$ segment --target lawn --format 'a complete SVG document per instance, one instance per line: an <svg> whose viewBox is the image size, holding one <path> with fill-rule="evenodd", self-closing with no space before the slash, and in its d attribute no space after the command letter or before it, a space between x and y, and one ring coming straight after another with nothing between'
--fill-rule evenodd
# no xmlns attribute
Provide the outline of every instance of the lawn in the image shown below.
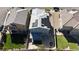
<svg viewBox="0 0 79 59"><path fill-rule="evenodd" d="M6 36L6 43L4 45L4 49L12 49L11 37L10 33L9 35L8 33Z"/></svg>
<svg viewBox="0 0 79 59"><path fill-rule="evenodd" d="M25 47L24 44L16 44L11 42L11 36L12 35L8 34L6 36L6 41L4 45L4 49L6 49L6 50L15 48L16 49L24 48Z"/></svg>
<svg viewBox="0 0 79 59"><path fill-rule="evenodd" d="M16 49L18 48L18 49L26 47L22 44L12 44L12 47Z"/></svg>
<svg viewBox="0 0 79 59"><path fill-rule="evenodd" d="M42 44L43 45L38 45L38 50L41 51L45 50L45 46Z"/></svg>
<svg viewBox="0 0 79 59"><path fill-rule="evenodd" d="M57 38L58 50L62 50L68 47L69 45L70 50L79 50L79 47L77 43L74 43L68 42L66 38L62 35L58 35Z"/></svg>
<svg viewBox="0 0 79 59"><path fill-rule="evenodd" d="M69 43L69 46L71 50L79 50L78 44L74 43Z"/></svg>
<svg viewBox="0 0 79 59"><path fill-rule="evenodd" d="M64 36L63 35L58 35L57 38L58 49L57 47L58 50L62 50L68 47L68 42Z"/></svg>
<svg viewBox="0 0 79 59"><path fill-rule="evenodd" d="M73 43L74 41L75 40L71 40L71 42L69 42L70 51L71 50L79 50L79 47L77 43ZM77 38L79 38L79 36L76 35Z"/></svg>

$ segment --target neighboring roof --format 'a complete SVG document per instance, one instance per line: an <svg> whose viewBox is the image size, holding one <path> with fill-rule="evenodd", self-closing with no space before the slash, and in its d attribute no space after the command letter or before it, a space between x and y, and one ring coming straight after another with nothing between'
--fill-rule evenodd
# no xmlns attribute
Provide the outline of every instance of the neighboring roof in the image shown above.
<svg viewBox="0 0 79 59"><path fill-rule="evenodd" d="M79 12L78 12L74 14L73 17L63 26L68 26L75 27L75 25L79 23Z"/></svg>
<svg viewBox="0 0 79 59"><path fill-rule="evenodd" d="M3 25L4 21L8 11L9 11L11 7L0 7L0 26Z"/></svg>
<svg viewBox="0 0 79 59"><path fill-rule="evenodd" d="M79 34L79 24L77 24L77 26L69 33L72 34Z"/></svg>
<svg viewBox="0 0 79 59"><path fill-rule="evenodd" d="M77 26L73 29L78 29L79 31L79 24L77 24Z"/></svg>
<svg viewBox="0 0 79 59"><path fill-rule="evenodd" d="M74 17L72 19L67 22L64 26L69 26L73 27L78 23Z"/></svg>
<svg viewBox="0 0 79 59"><path fill-rule="evenodd" d="M79 12L78 12L74 14L74 18L77 19L75 20L79 22Z"/></svg>
<svg viewBox="0 0 79 59"><path fill-rule="evenodd" d="M69 13L65 8L63 11L62 9L60 13L60 17L62 20L62 25L63 25L70 20L73 16L73 14Z"/></svg>
<svg viewBox="0 0 79 59"><path fill-rule="evenodd" d="M27 17L28 11L27 9L18 9L17 11L17 8L15 8L11 10L10 13L9 17L8 17L6 22L6 26L12 23L24 25L26 24Z"/></svg>
<svg viewBox="0 0 79 59"><path fill-rule="evenodd" d="M28 10L26 9L20 9L22 10L18 10L14 21L13 23L19 24L26 25L27 16L28 14Z"/></svg>
<svg viewBox="0 0 79 59"><path fill-rule="evenodd" d="M78 10L79 12L79 7L58 7L61 9L73 10Z"/></svg>
<svg viewBox="0 0 79 59"><path fill-rule="evenodd" d="M12 24L15 19L16 15L16 8L14 8L9 11L7 16L5 17L8 17L4 20L6 20L5 25L6 26L10 24L11 22Z"/></svg>

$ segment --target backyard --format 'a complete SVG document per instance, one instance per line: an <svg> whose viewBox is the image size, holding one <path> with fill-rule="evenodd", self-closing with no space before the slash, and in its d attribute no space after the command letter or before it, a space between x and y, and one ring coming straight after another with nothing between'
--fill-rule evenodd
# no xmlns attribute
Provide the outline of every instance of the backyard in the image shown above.
<svg viewBox="0 0 79 59"><path fill-rule="evenodd" d="M58 35L57 37L57 41L58 49L57 47L58 50L62 50L68 47L68 43L66 39L63 35Z"/></svg>
<svg viewBox="0 0 79 59"><path fill-rule="evenodd" d="M79 48L78 44L74 43L69 43L69 46L71 50L79 50Z"/></svg>
<svg viewBox="0 0 79 59"><path fill-rule="evenodd" d="M57 38L58 50L63 50L69 46L69 49L72 50L79 50L79 47L77 43L68 42L66 38L62 35L58 35Z"/></svg>
<svg viewBox="0 0 79 59"><path fill-rule="evenodd" d="M9 34L7 34L6 37L6 42L4 44L3 50L4 48L4 50L15 49L25 48L24 44L18 44L12 43L11 39L11 35Z"/></svg>
<svg viewBox="0 0 79 59"><path fill-rule="evenodd" d="M79 50L79 47L77 43L68 42L66 38L62 35L57 35L57 44L58 46L57 50L63 50L69 47L70 50ZM12 43L11 39L11 35L9 34L7 34L6 37L6 42L4 44L3 50L4 48L4 50L15 49L25 48L25 45L23 44L18 44ZM41 49L44 49L44 46L41 46ZM39 47L39 49L40 49L40 48Z"/></svg>

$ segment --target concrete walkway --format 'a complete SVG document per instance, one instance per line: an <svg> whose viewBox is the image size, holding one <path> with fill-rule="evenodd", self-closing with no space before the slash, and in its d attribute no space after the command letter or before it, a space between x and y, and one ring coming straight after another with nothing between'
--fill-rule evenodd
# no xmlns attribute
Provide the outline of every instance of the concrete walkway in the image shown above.
<svg viewBox="0 0 79 59"><path fill-rule="evenodd" d="M38 46L32 44L32 43L33 42L29 43L28 49L38 49Z"/></svg>
<svg viewBox="0 0 79 59"><path fill-rule="evenodd" d="M70 50L70 49L69 45L68 47L63 50Z"/></svg>

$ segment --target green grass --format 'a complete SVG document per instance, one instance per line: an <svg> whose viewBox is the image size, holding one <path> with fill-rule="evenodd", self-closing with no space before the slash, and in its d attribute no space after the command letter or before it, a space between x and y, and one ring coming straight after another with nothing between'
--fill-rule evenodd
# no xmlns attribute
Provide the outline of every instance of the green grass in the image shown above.
<svg viewBox="0 0 79 59"><path fill-rule="evenodd" d="M66 39L63 35L58 35L57 38L58 50L62 50L68 47L68 43Z"/></svg>
<svg viewBox="0 0 79 59"><path fill-rule="evenodd" d="M22 44L12 44L13 48L17 48L15 49L20 48L18 49L23 48L26 47Z"/></svg>
<svg viewBox="0 0 79 59"><path fill-rule="evenodd" d="M77 44L75 43L69 43L69 46L71 50L79 50L79 48Z"/></svg>
<svg viewBox="0 0 79 59"><path fill-rule="evenodd" d="M4 45L4 49L12 49L11 37L10 33L9 35L8 33L6 36L6 43Z"/></svg>
<svg viewBox="0 0 79 59"><path fill-rule="evenodd" d="M67 41L65 37L62 35L59 36L58 34L57 38L58 50L63 50L63 49L68 47L69 45L70 50L79 50L79 47L77 43L72 43Z"/></svg>
<svg viewBox="0 0 79 59"><path fill-rule="evenodd" d="M38 50L41 51L45 50L45 46L42 44L43 45L38 45Z"/></svg>
<svg viewBox="0 0 79 59"><path fill-rule="evenodd" d="M12 35L8 34L6 36L6 43L4 45L4 49L6 49L6 50L15 48L16 49L24 48L25 47L24 44L15 44L11 42L11 36Z"/></svg>
<svg viewBox="0 0 79 59"><path fill-rule="evenodd" d="M79 47L77 43L75 43L69 42L70 51L71 50L79 50ZM78 36L76 34L76 38L77 37L79 38L79 34Z"/></svg>

